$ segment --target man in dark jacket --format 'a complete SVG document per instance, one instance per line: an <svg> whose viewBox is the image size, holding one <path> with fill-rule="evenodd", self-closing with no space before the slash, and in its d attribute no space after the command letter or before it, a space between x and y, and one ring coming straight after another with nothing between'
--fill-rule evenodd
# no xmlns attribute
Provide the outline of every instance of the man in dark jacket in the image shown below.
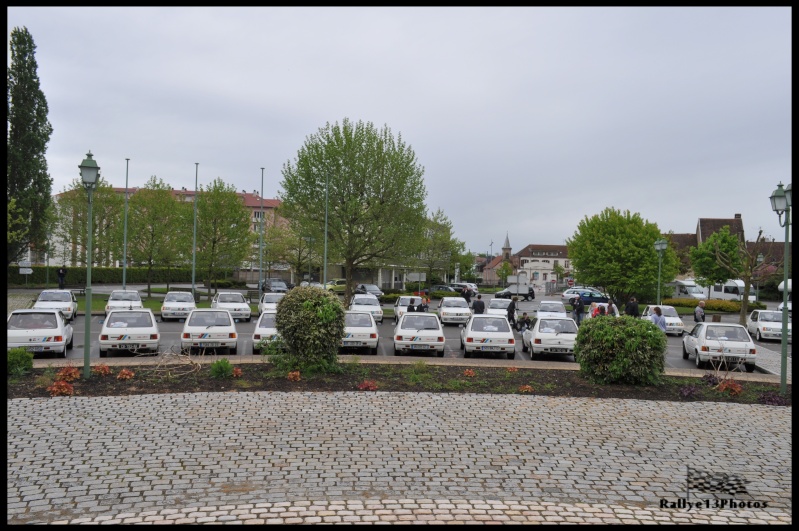
<svg viewBox="0 0 799 531"><path fill-rule="evenodd" d="M481 314L485 313L485 304L483 300L482 302L481 294L478 294L477 297L472 306L475 314Z"/></svg>
<svg viewBox="0 0 799 531"><path fill-rule="evenodd" d="M468 305L472 304L471 303L471 299L472 293L471 289L468 286L464 286L462 293L463 298L465 299Z"/></svg>
<svg viewBox="0 0 799 531"><path fill-rule="evenodd" d="M636 318L640 318L640 313L638 303L635 297L631 297L630 300L625 307L625 314Z"/></svg>
<svg viewBox="0 0 799 531"><path fill-rule="evenodd" d="M409 312L416 312L417 310L414 297L413 299L412 297L406 311Z"/></svg>
<svg viewBox="0 0 799 531"><path fill-rule="evenodd" d="M584 309L584 304L580 296L578 295L571 300L572 310L574 315L574 319L577 325L579 326L582 320Z"/></svg>
<svg viewBox="0 0 799 531"><path fill-rule="evenodd" d="M516 315L516 303L519 297L513 296L511 302L507 308L507 317L509 322L513 328L517 328Z"/></svg>

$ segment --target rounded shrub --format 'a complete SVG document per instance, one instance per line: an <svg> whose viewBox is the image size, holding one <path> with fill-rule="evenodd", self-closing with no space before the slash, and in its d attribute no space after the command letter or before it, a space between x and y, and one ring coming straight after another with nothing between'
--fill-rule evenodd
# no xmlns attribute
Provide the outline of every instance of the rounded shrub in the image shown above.
<svg viewBox="0 0 799 531"><path fill-rule="evenodd" d="M581 373L592 382L600 384L617 384L650 385L657 384L664 371L667 342L665 334L649 320L623 316L618 318L609 316L589 319L582 322L577 335L575 346L575 357L580 366Z"/></svg>
<svg viewBox="0 0 799 531"><path fill-rule="evenodd" d="M341 369L338 366L338 351L344 332L344 307L336 294L312 287L294 287L283 297L276 310L276 327L285 347L283 351L270 357L270 361L286 371L317 372L336 372Z"/></svg>
<svg viewBox="0 0 799 531"><path fill-rule="evenodd" d="M229 378L233 376L234 367L227 358L222 358L213 362L210 367L210 373L212 377L217 378Z"/></svg>
<svg viewBox="0 0 799 531"><path fill-rule="evenodd" d="M30 371L33 367L34 354L28 351L24 348L19 347L8 350L7 355L7 374L10 376L20 376Z"/></svg>

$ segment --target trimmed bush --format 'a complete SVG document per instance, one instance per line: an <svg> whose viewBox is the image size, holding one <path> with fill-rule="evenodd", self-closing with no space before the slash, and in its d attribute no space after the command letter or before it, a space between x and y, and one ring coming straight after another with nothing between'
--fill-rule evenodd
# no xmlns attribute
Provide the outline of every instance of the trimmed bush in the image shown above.
<svg viewBox="0 0 799 531"><path fill-rule="evenodd" d="M341 372L338 362L338 351L344 332L344 308L337 295L314 287L295 287L282 298L276 313L276 327L285 347L285 351L270 355L270 362L274 364L281 370L307 373L322 372Z"/></svg>
<svg viewBox="0 0 799 531"><path fill-rule="evenodd" d="M227 358L222 358L213 362L210 367L210 373L212 377L217 378L229 378L233 376L233 366Z"/></svg>
<svg viewBox="0 0 799 531"><path fill-rule="evenodd" d="M33 367L34 354L28 351L24 348L19 347L7 351L7 374L10 376L20 376L30 371Z"/></svg>
<svg viewBox="0 0 799 531"><path fill-rule="evenodd" d="M722 312L739 313L741 309L741 303L736 301L713 299L705 300L705 311L715 311ZM695 308L700 300L688 298L664 298L662 304L679 307ZM766 304L759 302L749 302L747 307L749 310L762 309L766 309Z"/></svg>
<svg viewBox="0 0 799 531"><path fill-rule="evenodd" d="M649 320L623 316L618 318L614 317L598 317L582 321L577 336L575 346L575 357L580 366L582 375L594 383L607 384L653 385L658 383L664 372L664 362L667 343L665 334Z"/></svg>

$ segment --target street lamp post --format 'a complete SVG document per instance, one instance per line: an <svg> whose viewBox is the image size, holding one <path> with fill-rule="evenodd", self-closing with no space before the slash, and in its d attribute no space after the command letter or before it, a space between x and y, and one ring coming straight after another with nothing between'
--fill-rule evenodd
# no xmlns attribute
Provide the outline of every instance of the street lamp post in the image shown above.
<svg viewBox="0 0 799 531"><path fill-rule="evenodd" d="M770 197L772 208L778 215L780 225L785 227L784 259L783 264L784 273L783 292L782 326L781 331L781 372L780 389L782 394L787 394L787 347L788 325L788 307L790 246L789 242L790 238L790 213L792 200L791 193L791 183L783 190L783 185L780 181L777 188ZM783 212L785 216L784 224L782 218Z"/></svg>
<svg viewBox="0 0 799 531"><path fill-rule="evenodd" d="M660 306L661 302L661 277L662 259L663 253L666 249L668 245L667 241L663 239L659 239L654 243L654 247L658 254L658 279L657 298L657 302Z"/></svg>
<svg viewBox="0 0 799 531"><path fill-rule="evenodd" d="M263 278L262 274L263 254L263 232L264 224L263 201L263 187L264 169L262 166L260 201L260 231L259 252L259 278L258 289L263 291Z"/></svg>
<svg viewBox="0 0 799 531"><path fill-rule="evenodd" d="M90 357L91 339L91 313L92 305L91 272L93 256L92 249L92 196L93 192L96 187L100 169L95 160L92 159L92 154L89 150L86 157L79 166L82 182L87 192L88 196L87 235L87 269L85 295L86 299L85 324L84 349L84 378L89 379L91 375Z"/></svg>
<svg viewBox="0 0 799 531"><path fill-rule="evenodd" d="M128 205L128 170L129 158L126 158L126 173L125 196L124 218L123 241L123 290L126 290L126 277L127 255L127 227Z"/></svg>
<svg viewBox="0 0 799 531"><path fill-rule="evenodd" d="M192 294L195 301L197 301L195 282L196 274L195 276L196 266L196 255L197 219L198 173L198 167L199 163L195 163L195 183L193 205L193 242L192 265Z"/></svg>
<svg viewBox="0 0 799 531"><path fill-rule="evenodd" d="M757 255L756 262L757 264L755 269L757 273L756 280L757 283L756 288L756 299L755 303L759 301L759 288L760 272L760 268L764 260L764 256L761 252Z"/></svg>
<svg viewBox="0 0 799 531"><path fill-rule="evenodd" d="M322 282L323 288L326 288L327 278L327 257L328 235L328 198L329 176L329 172L326 172L325 197L325 211L324 244L324 255L323 259L324 263L323 270L323 280Z"/></svg>

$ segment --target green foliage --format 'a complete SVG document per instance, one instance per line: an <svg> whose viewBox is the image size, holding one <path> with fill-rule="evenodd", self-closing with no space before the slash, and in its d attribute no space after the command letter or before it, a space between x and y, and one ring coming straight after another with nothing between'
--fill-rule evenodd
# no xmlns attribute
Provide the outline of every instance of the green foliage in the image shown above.
<svg viewBox="0 0 799 531"><path fill-rule="evenodd" d="M34 354L21 347L8 350L7 355L7 372L8 376L20 376L30 371L33 367Z"/></svg>
<svg viewBox="0 0 799 531"><path fill-rule="evenodd" d="M440 208L427 220L423 241L423 247L419 256L420 267L425 271L427 280L432 279L436 273L454 273L455 262L460 255L465 254L465 244L454 237L452 223ZM464 270L462 265L460 270Z"/></svg>
<svg viewBox="0 0 799 531"><path fill-rule="evenodd" d="M584 320L579 329L575 345L575 356L581 368L581 373L592 382L602 384L656 385L664 372L664 360L667 344L666 335L649 320L623 316L619 318L611 317L600 317Z"/></svg>
<svg viewBox="0 0 799 531"><path fill-rule="evenodd" d="M15 263L31 246L35 252L44 249L47 236L48 218L45 214L52 202L51 194L52 180L48 173L47 161L45 157L53 126L48 121L48 103L41 89L35 52L36 46L26 27L11 29L9 44L10 58L7 76L7 200L14 200L13 206L18 209L13 216L9 215L7 230L7 264Z"/></svg>
<svg viewBox="0 0 799 531"><path fill-rule="evenodd" d="M712 234L697 247L691 247L690 254L693 270L697 277L697 283L703 286L711 285L717 283L723 283L732 278L738 278L734 271L741 267L741 258L739 250L739 238L730 233L729 226L724 226L718 231ZM720 259L719 254L725 255L729 260L726 264Z"/></svg>
<svg viewBox="0 0 799 531"><path fill-rule="evenodd" d="M497 269L496 274L503 284L507 284L507 278L511 275L513 271L512 267L508 261L504 261Z"/></svg>
<svg viewBox="0 0 799 531"><path fill-rule="evenodd" d="M344 308L336 295L313 287L295 287L286 294L277 308L276 319L276 327L285 345L285 351L272 355L270 361L288 371L298 370L302 373L311 372L335 372L341 370L338 366L338 351L344 332Z"/></svg>
<svg viewBox="0 0 799 531"><path fill-rule="evenodd" d="M233 366L227 358L222 358L213 362L210 367L210 373L212 377L217 378L231 378L233 374Z"/></svg>
<svg viewBox="0 0 799 531"><path fill-rule="evenodd" d="M566 240L568 255L577 274L579 284L602 286L615 301L627 301L634 295L640 300L655 300L657 291L659 259L653 243L663 236L656 224L645 221L638 213L622 212L610 207L590 218L586 217L580 222L574 235ZM677 275L678 261L674 248L670 246L663 252L660 278L662 284L672 281Z"/></svg>
<svg viewBox="0 0 799 531"><path fill-rule="evenodd" d="M705 311L712 311L736 313L740 312L741 306L741 302L727 300L711 299L705 301ZM669 298L663 300L662 304L677 307L682 307L695 308L699 301L691 298ZM748 306L750 310L759 309L766 309L766 304L759 302L750 302Z"/></svg>

